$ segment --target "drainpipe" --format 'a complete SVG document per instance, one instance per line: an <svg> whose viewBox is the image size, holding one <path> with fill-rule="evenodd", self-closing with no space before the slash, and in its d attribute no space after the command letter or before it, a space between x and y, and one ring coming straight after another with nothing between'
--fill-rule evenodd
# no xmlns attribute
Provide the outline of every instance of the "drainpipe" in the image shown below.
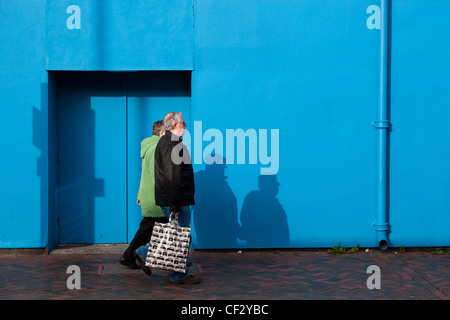
<svg viewBox="0 0 450 320"><path fill-rule="evenodd" d="M390 127L389 114L389 89L390 85L389 62L389 16L390 0L381 0L381 16L380 67L380 97L378 114L380 118L372 123L377 130L377 185L377 214L376 221L374 225L378 247L382 250L386 250L388 246L388 234L389 230L388 215L388 135Z"/></svg>

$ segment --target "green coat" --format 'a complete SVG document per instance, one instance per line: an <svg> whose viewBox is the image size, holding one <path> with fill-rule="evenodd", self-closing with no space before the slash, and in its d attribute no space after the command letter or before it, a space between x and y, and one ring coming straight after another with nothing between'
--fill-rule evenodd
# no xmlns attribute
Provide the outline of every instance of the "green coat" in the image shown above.
<svg viewBox="0 0 450 320"><path fill-rule="evenodd" d="M142 167L140 185L138 194L137 198L141 203L141 211L143 217L163 217L165 216L161 208L155 204L155 188L154 165L154 155L156 146L161 137L154 135L153 136L145 139L141 142L141 149Z"/></svg>

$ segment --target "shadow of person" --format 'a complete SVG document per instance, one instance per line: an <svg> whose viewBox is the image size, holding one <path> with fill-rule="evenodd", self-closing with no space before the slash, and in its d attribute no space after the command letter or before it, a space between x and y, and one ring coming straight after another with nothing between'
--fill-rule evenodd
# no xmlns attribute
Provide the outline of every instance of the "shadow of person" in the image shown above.
<svg viewBox="0 0 450 320"><path fill-rule="evenodd" d="M226 164L213 163L209 165L207 164L204 170L195 174L195 183L196 187L195 200L195 206L193 219L198 241L200 248L214 248L218 249L231 248L235 248L237 244L239 226L238 219L237 200L226 179L225 172ZM214 155L215 159L222 158L220 155Z"/></svg>
<svg viewBox="0 0 450 320"><path fill-rule="evenodd" d="M267 248L288 247L290 243L290 238L286 214L282 206L276 196L278 194L279 186L276 175L259 175L258 180L259 190L254 190L247 194L244 200L241 212L240 219L242 226L240 231L239 238L247 241L247 247L252 248Z"/></svg>

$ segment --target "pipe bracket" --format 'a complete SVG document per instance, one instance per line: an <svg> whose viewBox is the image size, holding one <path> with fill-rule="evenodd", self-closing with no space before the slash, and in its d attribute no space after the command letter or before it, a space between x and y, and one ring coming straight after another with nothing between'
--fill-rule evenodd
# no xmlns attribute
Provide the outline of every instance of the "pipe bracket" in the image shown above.
<svg viewBox="0 0 450 320"><path fill-rule="evenodd" d="M391 125L391 122L388 120L377 120L372 122L372 126L376 128L377 129L389 129Z"/></svg>
<svg viewBox="0 0 450 320"><path fill-rule="evenodd" d="M390 227L389 223L374 223L373 225L375 230L378 231L382 232L387 231L391 228Z"/></svg>

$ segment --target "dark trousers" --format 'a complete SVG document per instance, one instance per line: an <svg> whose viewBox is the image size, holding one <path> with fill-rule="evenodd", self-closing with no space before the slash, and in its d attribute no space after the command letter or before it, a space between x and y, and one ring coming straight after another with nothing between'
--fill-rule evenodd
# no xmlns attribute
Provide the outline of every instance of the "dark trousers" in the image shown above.
<svg viewBox="0 0 450 320"><path fill-rule="evenodd" d="M136 249L144 245L148 244L151 238L152 233L155 222L165 223L169 222L166 217L152 218L154 217L144 217L141 222L139 228L130 244L123 254L123 258L128 262L132 262L135 261L134 252Z"/></svg>

